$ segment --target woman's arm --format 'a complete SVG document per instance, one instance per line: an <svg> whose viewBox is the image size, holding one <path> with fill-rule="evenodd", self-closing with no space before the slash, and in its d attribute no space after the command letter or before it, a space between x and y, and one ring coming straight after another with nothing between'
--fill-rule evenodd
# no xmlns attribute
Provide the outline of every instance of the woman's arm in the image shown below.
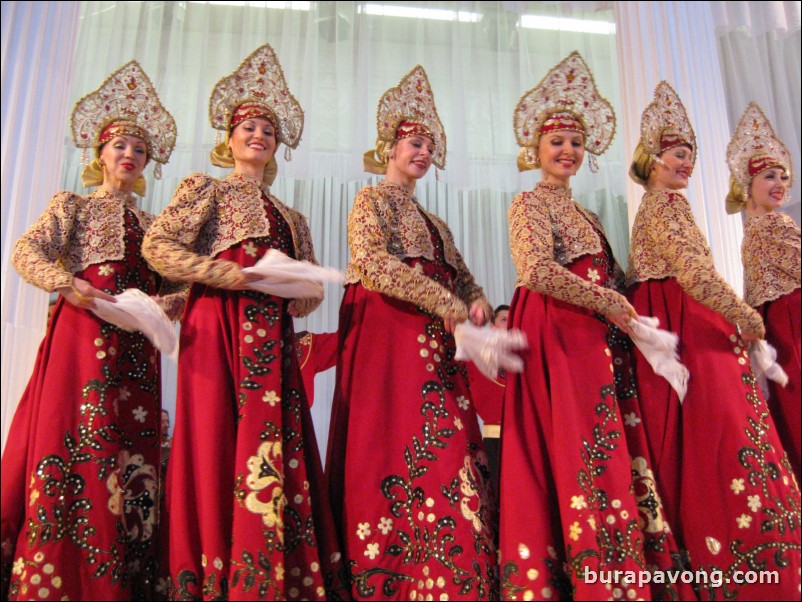
<svg viewBox="0 0 802 602"><path fill-rule="evenodd" d="M67 248L81 197L65 190L55 195L47 208L37 220L16 242L12 257L12 263L24 280L48 292L73 285L73 275L63 267L59 261Z"/></svg>
<svg viewBox="0 0 802 602"><path fill-rule="evenodd" d="M175 193L171 202L154 221L146 233L142 249L143 255L151 266L165 277L173 281L198 282L217 288L236 289L245 288L245 279L237 262L217 259L194 252L195 243L203 227L212 217L216 204L214 179L204 174L193 174L182 181Z"/></svg>
<svg viewBox="0 0 802 602"><path fill-rule="evenodd" d="M297 247L298 259L308 261L313 264L318 265L314 252L312 237L305 216L293 209L289 209L289 213L294 224L294 228L298 242ZM294 317L305 317L311 313L321 305L322 299L312 297L308 298L299 298L291 300L288 306L288 312Z"/></svg>
<svg viewBox="0 0 802 602"><path fill-rule="evenodd" d="M366 187L358 193L349 217L348 235L352 266L360 276L360 280L365 288L414 304L441 317L461 321L468 319L468 309L460 298L421 272L405 264L399 259L387 252L388 236L380 222L377 204L382 199L372 187Z"/></svg>
<svg viewBox="0 0 802 602"><path fill-rule="evenodd" d="M678 282L686 293L704 305L723 316L726 320L740 328L746 336L753 335L758 339L766 335L762 319L759 314L742 300L716 270L704 244L704 239L696 224L685 196L672 192L661 205L660 220L647 220L645 227L649 228L647 240L659 251L669 264Z"/></svg>
<svg viewBox="0 0 802 602"><path fill-rule="evenodd" d="M556 262L553 256L553 237L551 220L548 209L533 193L522 193L513 200L509 212L511 250L519 281L532 290L610 317L622 314L635 316L634 310L622 295L611 289L596 285L573 273Z"/></svg>

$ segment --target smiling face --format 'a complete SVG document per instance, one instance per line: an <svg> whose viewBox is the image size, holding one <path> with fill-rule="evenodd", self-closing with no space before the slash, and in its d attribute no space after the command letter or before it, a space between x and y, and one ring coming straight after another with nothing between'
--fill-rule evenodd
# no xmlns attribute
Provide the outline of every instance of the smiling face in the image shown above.
<svg viewBox="0 0 802 602"><path fill-rule="evenodd" d="M388 164L388 179L394 174L406 181L421 179L428 171L432 163L434 150L434 143L429 137L421 135L413 135L397 141L391 149Z"/></svg>
<svg viewBox="0 0 802 602"><path fill-rule="evenodd" d="M769 213L781 208L787 192L790 182L790 178L785 170L780 167L773 167L763 171L752 178L749 191L750 199L750 209L759 214Z"/></svg>
<svg viewBox="0 0 802 602"><path fill-rule="evenodd" d="M558 130L541 135L538 147L538 157L542 171L542 178L543 182L568 186L570 177L576 174L583 161L585 151L583 134L568 130Z"/></svg>
<svg viewBox="0 0 802 602"><path fill-rule="evenodd" d="M689 179L693 171L692 154L691 148L686 145L680 145L662 152L654 162L648 183L651 190L679 190L687 188Z"/></svg>
<svg viewBox="0 0 802 602"><path fill-rule="evenodd" d="M269 120L262 117L253 117L244 120L233 129L229 139L229 143L236 166L245 164L257 167L262 171L269 161L273 159L277 145L275 127Z"/></svg>
<svg viewBox="0 0 802 602"><path fill-rule="evenodd" d="M141 176L148 159L146 142L141 138L130 135L115 136L101 147L99 155L99 161L104 169L104 186L111 189L131 192L134 182Z"/></svg>

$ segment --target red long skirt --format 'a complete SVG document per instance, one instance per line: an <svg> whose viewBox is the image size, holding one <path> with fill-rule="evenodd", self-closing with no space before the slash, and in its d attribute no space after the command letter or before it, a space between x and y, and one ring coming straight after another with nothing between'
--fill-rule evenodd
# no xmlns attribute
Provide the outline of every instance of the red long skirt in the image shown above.
<svg viewBox="0 0 802 602"><path fill-rule="evenodd" d="M157 574L157 514L160 455L160 396L159 355L142 334L125 332L59 297L37 356L34 371L14 416L2 462L2 517L3 595L13 599L127 600L152 598ZM157 293L160 276L150 271L139 251L144 234L132 212L125 211L125 259L93 265L75 275L112 295L135 287L151 295Z"/></svg>
<svg viewBox="0 0 802 602"><path fill-rule="evenodd" d="M791 463L798 485L802 484L802 382L802 367L800 347L801 325L800 288L776 300L763 304L759 309L764 319L766 327L766 339L777 351L777 360L790 378L785 388L769 380L770 395L767 403L782 443Z"/></svg>
<svg viewBox="0 0 802 602"><path fill-rule="evenodd" d="M339 553L312 421L295 352L293 323L284 299L255 292L228 291L197 284L192 288L182 322L176 421L168 472L166 511L169 527L170 596L175 599L337 599L344 593L338 584ZM272 237L244 241L222 252L219 257L249 267L271 247L292 253L292 239L286 223L266 199Z"/></svg>
<svg viewBox="0 0 802 602"><path fill-rule="evenodd" d="M496 556L488 486L489 473L476 414L470 398L465 370L454 362L454 338L444 332L443 321L409 304L366 289L359 283L347 287L340 313L341 342L327 461L327 477L344 552L351 570L352 592L355 598L414 600L421 599L486 599L497 596Z"/></svg>
<svg viewBox="0 0 802 602"><path fill-rule="evenodd" d="M674 278L663 280L642 282L632 287L628 295L639 314L659 317L662 327L679 335L681 360L691 373L687 394L682 404L663 378L657 377L639 352L635 356L645 428L655 468L655 473L669 520L687 553L693 570L718 571L731 582L716 587L699 587L703 598L772 599L800 599L800 495L774 425L750 368L747 353L733 325L686 294ZM739 571L777 571L779 583L738 583L742 576Z"/></svg>
<svg viewBox="0 0 802 602"><path fill-rule="evenodd" d="M544 600L565 599L692 599L695 595L688 584L669 584L666 571L683 568L678 546L664 514L646 444L637 392L630 371L629 340L589 310L519 287L511 303L509 327L525 331L530 348L522 354L526 366L521 374L508 373L502 424L500 520L500 546L503 598ZM576 274L609 277L602 268L610 265L601 255L582 257L566 267Z"/></svg>

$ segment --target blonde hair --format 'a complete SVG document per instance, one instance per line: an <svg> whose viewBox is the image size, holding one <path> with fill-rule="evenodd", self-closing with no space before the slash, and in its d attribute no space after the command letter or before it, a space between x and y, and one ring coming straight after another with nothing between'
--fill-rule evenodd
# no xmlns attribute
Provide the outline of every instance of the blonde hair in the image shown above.
<svg viewBox="0 0 802 602"><path fill-rule="evenodd" d="M730 181L730 187L725 200L725 206L728 214L734 214L745 210L747 206L748 193L740 183L731 174Z"/></svg>
<svg viewBox="0 0 802 602"><path fill-rule="evenodd" d="M633 156L629 171L629 175L633 181L645 187L655 161L655 157L645 151L642 142L639 141Z"/></svg>

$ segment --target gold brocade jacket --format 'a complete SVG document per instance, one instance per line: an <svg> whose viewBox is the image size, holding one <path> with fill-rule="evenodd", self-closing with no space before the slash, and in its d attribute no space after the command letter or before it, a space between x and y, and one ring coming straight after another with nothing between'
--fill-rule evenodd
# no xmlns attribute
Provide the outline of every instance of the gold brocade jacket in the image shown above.
<svg viewBox="0 0 802 602"><path fill-rule="evenodd" d="M628 284L674 277L686 293L707 307L718 313L731 323L763 336L765 331L761 316L740 298L715 269L710 250L704 237L695 222L689 203L683 194L675 191L646 192L639 208L632 231L627 279Z"/></svg>
<svg viewBox="0 0 802 602"><path fill-rule="evenodd" d="M569 271L564 266L581 256L602 253L602 242L599 234L603 229L596 215L582 207L573 199L570 188L539 182L532 191L523 192L514 198L508 212L512 256L517 272L516 288L522 286L539 293L606 315L626 312L629 306L625 298L618 292L595 284ZM617 281L621 282L623 274L617 264L614 268L619 275Z"/></svg>
<svg viewBox="0 0 802 602"><path fill-rule="evenodd" d="M40 217L17 241L12 258L13 265L26 281L49 292L72 285L74 274L90 266L108 261L121 261L125 256L125 240L124 214L126 208L130 209L144 231L148 229L154 218L136 206L134 198L122 193L112 192L100 187L88 195L83 196L67 191L58 192ZM162 286L164 310L172 320L180 316L186 297L185 287L165 281Z"/></svg>
<svg viewBox="0 0 802 602"><path fill-rule="evenodd" d="M753 307L757 307L768 301L773 301L800 288L800 273L801 235L800 228L789 215L773 212L764 215L750 218L746 220L742 245L742 259L744 267L745 293L745 301Z"/></svg>
<svg viewBox="0 0 802 602"><path fill-rule="evenodd" d="M460 321L468 318L468 309L474 301L483 302L487 316L490 308L481 287L476 284L454 243L452 235L444 221L423 209L413 195L396 185L383 182L376 186L367 186L359 190L349 217L348 237L351 256L346 273L346 283L360 283L367 289L409 302L441 317L453 317ZM405 258L424 258L433 261L435 251L424 215L433 223L443 242L445 262L456 271L455 288L453 292L402 261Z"/></svg>
<svg viewBox="0 0 802 602"><path fill-rule="evenodd" d="M221 252L244 240L270 236L270 228L262 197L263 193L282 215L291 230L296 259L309 261L316 264L311 236L304 216L283 204L255 179L233 172L223 179L217 179L205 174L197 173L189 176L181 182L170 203L154 221L147 233L143 245L143 254L152 266L166 277L177 280L202 283L217 288L229 288L239 281L240 267L236 262L214 258ZM307 315L321 303L320 299L295 299L294 303L299 316Z"/></svg>

